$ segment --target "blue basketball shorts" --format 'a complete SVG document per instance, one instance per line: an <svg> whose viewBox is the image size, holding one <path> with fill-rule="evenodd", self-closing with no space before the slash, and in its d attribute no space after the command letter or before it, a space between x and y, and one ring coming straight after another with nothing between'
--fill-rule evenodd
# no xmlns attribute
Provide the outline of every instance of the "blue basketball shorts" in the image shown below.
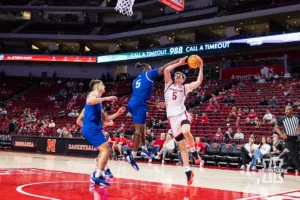
<svg viewBox="0 0 300 200"><path fill-rule="evenodd" d="M128 109L130 112L132 116L135 125L136 124L144 124L146 123L146 119L147 107L145 100L141 98L137 97L132 97L128 103Z"/></svg>
<svg viewBox="0 0 300 200"><path fill-rule="evenodd" d="M90 124L86 125L84 124L82 128L82 134L85 139L92 145L96 148L100 146L106 142L107 142L107 140L101 128L95 124L95 125Z"/></svg>

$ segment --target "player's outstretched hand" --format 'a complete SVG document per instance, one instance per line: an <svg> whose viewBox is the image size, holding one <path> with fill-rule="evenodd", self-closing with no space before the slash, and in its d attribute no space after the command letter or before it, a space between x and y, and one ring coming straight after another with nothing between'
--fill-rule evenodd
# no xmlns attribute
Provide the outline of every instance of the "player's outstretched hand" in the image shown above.
<svg viewBox="0 0 300 200"><path fill-rule="evenodd" d="M110 101L116 101L118 98L115 96L110 96L105 98L107 99L105 100Z"/></svg>
<svg viewBox="0 0 300 200"><path fill-rule="evenodd" d="M126 108L125 107L121 107L120 109L119 107L118 113L119 115L123 114L126 110Z"/></svg>
<svg viewBox="0 0 300 200"><path fill-rule="evenodd" d="M186 65L187 64L186 61L188 57L189 56L184 56L186 57L181 58L178 60L178 64L182 65Z"/></svg>
<svg viewBox="0 0 300 200"><path fill-rule="evenodd" d="M159 109L162 109L166 107L167 104L164 102L160 102L162 103L159 103L155 106Z"/></svg>

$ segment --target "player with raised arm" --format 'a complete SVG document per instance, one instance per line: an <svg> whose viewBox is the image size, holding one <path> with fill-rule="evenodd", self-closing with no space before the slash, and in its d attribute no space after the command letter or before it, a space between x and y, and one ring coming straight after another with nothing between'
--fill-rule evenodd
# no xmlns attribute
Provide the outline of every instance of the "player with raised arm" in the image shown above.
<svg viewBox="0 0 300 200"><path fill-rule="evenodd" d="M165 103L159 103L157 104L149 102L152 92L154 85L154 79L163 74L165 68L173 64L178 62L178 59L169 63L164 66L157 69L152 69L150 65L145 63L137 63L136 66L141 69L141 74L134 79L132 86L133 93L131 98L128 103L128 108L133 118L135 129L133 140L133 146L132 150L131 155L126 156L126 160L130 163L135 170L139 170L138 166L134 159L136 157L139 146L141 140L143 150L146 150L145 132L146 114L149 106L160 108L165 108Z"/></svg>
<svg viewBox="0 0 300 200"><path fill-rule="evenodd" d="M84 110L86 109L83 109L78 117L77 116L76 124L82 127L82 126L84 119ZM113 174L112 174L110 169L107 163L105 167L104 173L103 173L106 178L113 178ZM114 125L114 123L111 119L110 121L102 121L102 125L103 129L105 127ZM97 170L98 162L98 158L95 159L96 163L96 168ZM92 178L94 174L96 171L96 170L91 174L91 178ZM103 110L102 113L102 115L105 115L106 114Z"/></svg>
<svg viewBox="0 0 300 200"><path fill-rule="evenodd" d="M200 86L203 80L203 62L201 62L200 71L197 80L188 84L184 84L186 77L184 73L180 72L176 72L174 76L174 81L172 80L171 75L171 71L178 67L186 64L187 57L183 57L185 58L180 59L180 62L174 65L168 67L164 70L165 88L165 101L167 105L167 116L170 122L172 132L175 138L179 145L180 151L185 169L185 171L187 178L187 184L190 185L192 184L194 175L190 168L189 163L189 158L186 146L184 139L185 139L191 150L192 156L196 164L200 164L201 159L197 152L195 148L195 144L194 139L191 133L191 118L190 114L186 110L186 108L184 104L188 93L192 91L199 86Z"/></svg>
<svg viewBox="0 0 300 200"><path fill-rule="evenodd" d="M92 80L90 83L90 87L92 90L92 92L88 94L84 110L84 114L82 128L82 134L84 138L96 148L99 150L98 161L97 169L91 178L89 182L104 185L110 185L105 179L105 178L102 174L104 170L110 155L110 149L106 138L102 131L102 121L108 121L113 120L125 112L125 108L121 107L116 113L112 115L108 115L102 111L102 102L107 101L114 101L118 98L114 96L106 97L101 97L105 91L105 86L101 80Z"/></svg>

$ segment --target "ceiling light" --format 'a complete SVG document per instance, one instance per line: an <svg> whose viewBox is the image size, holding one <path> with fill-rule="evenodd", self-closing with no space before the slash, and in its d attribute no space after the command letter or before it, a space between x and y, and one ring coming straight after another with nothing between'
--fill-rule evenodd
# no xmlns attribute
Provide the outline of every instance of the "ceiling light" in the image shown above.
<svg viewBox="0 0 300 200"><path fill-rule="evenodd" d="M242 25L244 23L239 23Z"/></svg>
<svg viewBox="0 0 300 200"><path fill-rule="evenodd" d="M252 22L255 23L255 21Z"/></svg>
<svg viewBox="0 0 300 200"><path fill-rule="evenodd" d="M224 26L221 25L220 27L222 28Z"/></svg>
<svg viewBox="0 0 300 200"><path fill-rule="evenodd" d="M298 22L294 21L295 24Z"/></svg>

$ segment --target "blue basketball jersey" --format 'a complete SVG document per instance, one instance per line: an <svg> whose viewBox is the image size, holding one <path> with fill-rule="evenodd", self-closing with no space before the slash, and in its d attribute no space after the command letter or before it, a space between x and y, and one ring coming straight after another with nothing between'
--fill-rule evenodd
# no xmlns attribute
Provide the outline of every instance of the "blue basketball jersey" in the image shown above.
<svg viewBox="0 0 300 200"><path fill-rule="evenodd" d="M158 78L158 69L154 69L149 71L141 73L133 82L132 88L133 92L132 97L138 97L142 98L146 101L150 100L150 99L154 85L154 80L157 76Z"/></svg>
<svg viewBox="0 0 300 200"><path fill-rule="evenodd" d="M89 123L93 123L97 125L98 125L98 127L102 129L102 121L101 117L102 113L102 105L101 103L94 105L89 105L86 103L85 102L85 106L84 117L83 126L88 124Z"/></svg>

